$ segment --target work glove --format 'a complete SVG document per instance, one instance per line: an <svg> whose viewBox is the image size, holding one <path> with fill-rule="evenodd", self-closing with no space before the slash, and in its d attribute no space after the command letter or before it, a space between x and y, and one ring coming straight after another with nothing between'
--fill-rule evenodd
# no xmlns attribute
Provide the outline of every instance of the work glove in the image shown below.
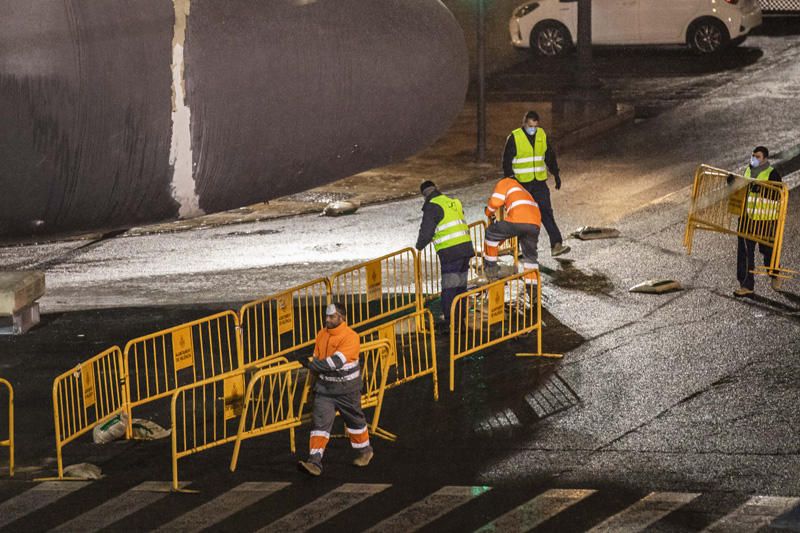
<svg viewBox="0 0 800 533"><path fill-rule="evenodd" d="M735 180L735 176L733 174L729 173L726 178L726 184L729 185L733 184Z"/></svg>
<svg viewBox="0 0 800 533"><path fill-rule="evenodd" d="M310 359L305 357L300 357L298 360L298 361L304 368L308 369L310 364Z"/></svg>
<svg viewBox="0 0 800 533"><path fill-rule="evenodd" d="M560 176L556 175L555 177L554 175L555 183L555 188L556 190L560 190L561 186L561 181Z"/></svg>

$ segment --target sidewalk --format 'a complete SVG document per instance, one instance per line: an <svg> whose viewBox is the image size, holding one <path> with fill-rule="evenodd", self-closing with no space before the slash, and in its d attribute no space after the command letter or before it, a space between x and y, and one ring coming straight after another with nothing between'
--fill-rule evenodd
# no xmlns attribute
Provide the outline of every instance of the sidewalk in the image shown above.
<svg viewBox="0 0 800 533"><path fill-rule="evenodd" d="M424 151L401 162L363 172L311 190L267 202L193 219L133 228L126 234L131 235L177 231L195 228L257 221L310 213L320 213L329 202L344 200L359 202L361 206L389 201L419 194L419 183L432 178L443 191L499 177L501 173L501 160L504 143L511 130L520 126L523 114L531 108L540 113L542 126L552 140L558 155L591 138L633 119L633 107L618 104L616 115L599 116L596 121L586 125L571 123L554 113L551 101L530 102L488 102L487 107L487 163L476 163L476 102L467 101L462 111L444 136Z"/></svg>

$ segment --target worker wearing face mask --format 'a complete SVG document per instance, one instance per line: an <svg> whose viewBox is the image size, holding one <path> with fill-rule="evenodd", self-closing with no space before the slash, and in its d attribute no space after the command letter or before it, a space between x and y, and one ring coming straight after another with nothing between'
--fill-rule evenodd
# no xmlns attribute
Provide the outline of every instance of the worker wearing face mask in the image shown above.
<svg viewBox="0 0 800 533"><path fill-rule="evenodd" d="M763 181L781 182L781 176L770 164L768 159L769 151L765 146L759 146L754 149L744 176L756 180L747 187L746 204L742 215L739 221L739 232L751 232L756 231L762 234L774 234L776 224L778 216L777 202L760 197L757 181ZM739 236L737 244L737 277L740 287L733 293L735 297L745 297L754 294L755 280L752 272L755 266L755 250L757 245L763 257L764 265L769 266L771 262L773 247ZM781 278L771 274L771 286L775 291L781 288Z"/></svg>
<svg viewBox="0 0 800 533"><path fill-rule="evenodd" d="M528 111L524 118L522 127L512 131L507 139L503 156L503 166L504 176L515 178L535 199L541 213L541 222L548 234L551 245L551 255L555 257L569 252L571 247L563 245L563 239L555 220L550 198L550 191L547 184L548 170L554 177L556 190L560 190L561 184L560 173L554 148L549 144L545 131L539 125L539 114L534 111Z"/></svg>

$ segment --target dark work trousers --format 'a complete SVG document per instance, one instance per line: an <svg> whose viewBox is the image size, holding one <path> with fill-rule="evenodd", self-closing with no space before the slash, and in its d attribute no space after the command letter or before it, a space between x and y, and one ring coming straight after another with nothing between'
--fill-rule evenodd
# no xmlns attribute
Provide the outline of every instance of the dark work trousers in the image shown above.
<svg viewBox="0 0 800 533"><path fill-rule="evenodd" d="M755 268L755 250L757 244L761 254L763 255L764 266L769 266L772 258L772 247L738 236L737 251L737 278L741 286L750 290L754 290L754 276L751 271Z"/></svg>
<svg viewBox="0 0 800 533"><path fill-rule="evenodd" d="M329 395L316 392L313 402L309 461L321 465L323 453L328 442L337 411L340 413L350 436L352 448L362 449L369 446L368 436L360 432L366 431L367 423L361 405L361 393L359 389L352 392L335 395ZM358 431L361 437L355 435L352 431ZM366 444L357 441L363 441L366 436Z"/></svg>
<svg viewBox="0 0 800 533"><path fill-rule="evenodd" d="M538 206L541 213L542 223L549 237L551 247L558 243L562 243L563 239L555 220L551 202L549 188L546 181L534 180L526 183L522 183L523 187L532 195Z"/></svg>
<svg viewBox="0 0 800 533"><path fill-rule="evenodd" d="M472 256L470 256L446 262L441 262L441 305L445 323L449 323L451 307L453 300L460 294L466 291L467 287L469 263Z"/></svg>

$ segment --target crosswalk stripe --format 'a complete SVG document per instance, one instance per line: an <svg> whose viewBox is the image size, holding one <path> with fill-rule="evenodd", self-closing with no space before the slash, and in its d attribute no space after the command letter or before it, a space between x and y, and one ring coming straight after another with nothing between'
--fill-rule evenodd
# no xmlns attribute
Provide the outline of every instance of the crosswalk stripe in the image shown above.
<svg viewBox="0 0 800 533"><path fill-rule="evenodd" d="M415 531L443 515L491 489L485 486L446 486L441 489L381 522L370 529L368 533L387 533L398 532L398 533Z"/></svg>
<svg viewBox="0 0 800 533"><path fill-rule="evenodd" d="M259 530L261 532L283 532L306 531L327 520L373 495L381 492L391 486L387 484L367 484L347 483L329 492L317 499Z"/></svg>
<svg viewBox="0 0 800 533"><path fill-rule="evenodd" d="M239 511L276 492L290 485L288 482L246 482L241 484L212 500L180 516L157 529L158 532L195 532L211 527Z"/></svg>
<svg viewBox="0 0 800 533"><path fill-rule="evenodd" d="M741 533L757 531L788 510L800 504L800 498L793 497L756 496L751 498L741 506L702 531L709 532L730 532Z"/></svg>
<svg viewBox="0 0 800 533"><path fill-rule="evenodd" d="M44 482L0 504L0 528L18 519L47 506L65 496L88 485L90 482L79 482L54 481L50 482Z"/></svg>
<svg viewBox="0 0 800 533"><path fill-rule="evenodd" d="M170 492L166 490L155 492L166 485L159 482L144 482L113 498L70 520L51 530L51 532L64 532L79 531L83 533L102 529L114 523L165 497Z"/></svg>
<svg viewBox="0 0 800 533"><path fill-rule="evenodd" d="M608 532L612 531L630 533L641 531L673 511L685 505L700 495L700 493L652 492L634 504L604 521L590 530L590 533Z"/></svg>
<svg viewBox="0 0 800 533"><path fill-rule="evenodd" d="M513 532L520 532L529 531L585 498L596 492L595 490L579 490L551 489L539 495L478 529L475 533L489 533L494 531Z"/></svg>

